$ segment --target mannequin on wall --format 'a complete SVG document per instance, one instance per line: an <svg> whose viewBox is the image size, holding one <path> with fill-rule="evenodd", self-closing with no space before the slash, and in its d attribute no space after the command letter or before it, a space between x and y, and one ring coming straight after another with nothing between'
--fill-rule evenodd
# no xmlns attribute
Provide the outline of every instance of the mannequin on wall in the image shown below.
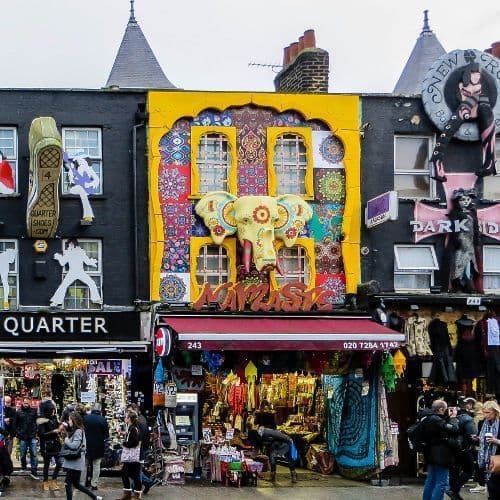
<svg viewBox="0 0 500 500"><path fill-rule="evenodd" d="M433 318L429 324L428 328L432 352L434 354L430 377L430 381L437 385L448 385L455 384L457 380L455 369L453 363L451 343L447 325L439 316L439 314L434 314Z"/></svg>
<svg viewBox="0 0 500 500"><path fill-rule="evenodd" d="M468 317L467 314L463 314L456 322L458 339L455 351L455 357L457 377L462 384L468 382L481 375L481 340L474 330L474 320Z"/></svg>

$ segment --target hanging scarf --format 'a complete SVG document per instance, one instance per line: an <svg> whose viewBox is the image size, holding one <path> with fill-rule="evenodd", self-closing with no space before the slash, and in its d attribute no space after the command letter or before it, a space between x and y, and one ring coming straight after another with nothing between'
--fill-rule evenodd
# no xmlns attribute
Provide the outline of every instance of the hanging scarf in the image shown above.
<svg viewBox="0 0 500 500"><path fill-rule="evenodd" d="M494 438L497 438L499 429L499 419L492 420L494 421L485 420L481 429L480 436L479 435L480 448L478 454L478 467L486 469L486 480L488 480L491 474L489 471L489 467L490 457L496 454L497 448L496 444L487 444L485 436L488 432L492 434Z"/></svg>

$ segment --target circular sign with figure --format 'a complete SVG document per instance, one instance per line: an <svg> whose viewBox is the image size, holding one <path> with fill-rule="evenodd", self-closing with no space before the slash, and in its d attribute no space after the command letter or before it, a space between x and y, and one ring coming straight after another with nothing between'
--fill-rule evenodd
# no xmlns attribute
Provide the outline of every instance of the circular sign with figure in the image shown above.
<svg viewBox="0 0 500 500"><path fill-rule="evenodd" d="M160 327L156 330L155 337L155 350L156 354L160 357L168 356L170 353L172 345L172 338L170 329L166 327Z"/></svg>
<svg viewBox="0 0 500 500"><path fill-rule="evenodd" d="M435 125L443 132L455 115L461 123L453 137L467 141L474 141L479 140L481 133L480 126L491 124L500 127L500 60L490 54L473 49L467 50L456 50L442 56L430 68L423 82L422 99L426 112Z"/></svg>

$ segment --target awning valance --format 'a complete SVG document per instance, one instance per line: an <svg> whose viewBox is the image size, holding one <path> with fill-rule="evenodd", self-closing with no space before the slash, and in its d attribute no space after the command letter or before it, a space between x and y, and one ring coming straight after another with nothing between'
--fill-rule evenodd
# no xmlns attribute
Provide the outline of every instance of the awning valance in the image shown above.
<svg viewBox="0 0 500 500"><path fill-rule="evenodd" d="M177 333L180 347L184 349L223 350L384 350L396 348L405 340L404 335L374 322L369 318L349 317L309 318L293 317L289 318L249 317L236 316L223 318L219 317L162 316L160 322L169 326Z"/></svg>

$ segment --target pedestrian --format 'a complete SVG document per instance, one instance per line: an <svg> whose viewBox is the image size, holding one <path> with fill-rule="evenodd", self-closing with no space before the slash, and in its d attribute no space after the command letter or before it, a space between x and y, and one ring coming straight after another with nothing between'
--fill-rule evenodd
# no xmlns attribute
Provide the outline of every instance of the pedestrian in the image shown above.
<svg viewBox="0 0 500 500"><path fill-rule="evenodd" d="M449 482L450 488L446 494L453 500L462 500L460 493L462 488L474 474L474 438L477 434L477 428L474 420L472 411L473 405L472 398L465 398L461 397L458 402L459 407L457 417L459 428L459 432L457 440L459 446L455 464L450 467L450 473Z"/></svg>
<svg viewBox="0 0 500 500"><path fill-rule="evenodd" d="M61 431L59 422L56 415L56 406L49 404L42 407L43 414L37 418L37 428L40 441L40 451L43 458L43 490L47 492L51 490L57 491L60 489L57 480L59 472L62 466L62 458L60 457L61 445L61 441L60 437ZM55 462L55 466L52 474L52 478L49 482L49 468L53 458Z"/></svg>
<svg viewBox="0 0 500 500"><path fill-rule="evenodd" d="M90 484L92 490L95 491L98 489L98 483L100 475L100 468L102 459L105 453L105 443L109 438L109 428L107 420L101 414L101 405L98 403L94 403L91 412L85 415L83 420L86 438L87 439L86 458L91 477Z"/></svg>
<svg viewBox="0 0 500 500"><path fill-rule="evenodd" d="M16 412L15 406L12 405L12 401L11 396L6 395L4 399L4 428L7 450L10 457L12 452L15 435L15 429L14 425Z"/></svg>
<svg viewBox="0 0 500 500"><path fill-rule="evenodd" d="M28 450L30 457L30 463L31 469L30 476L36 480L38 479L37 472L38 463L37 454L37 443L36 434L37 430L36 425L37 411L31 407L31 402L30 398L25 397L21 407L16 413L14 421L14 426L17 438L19 439L20 443L21 466L22 470L27 470L27 461L26 461Z"/></svg>
<svg viewBox="0 0 500 500"><path fill-rule="evenodd" d="M424 456L425 463L427 464L427 476L424 487L423 496L423 500L443 500L445 493L448 489L449 475L449 469L455 462L455 455L458 449L458 444L456 438L458 434L458 421L456 418L457 408L452 408L448 411L447 403L442 400L435 400L431 405L432 414L426 417L422 422L423 427L422 432L425 439Z"/></svg>
<svg viewBox="0 0 500 500"><path fill-rule="evenodd" d="M500 407L496 401L486 401L483 406L483 413L485 418L479 434L478 466L484 473L489 500L500 500L500 475L496 474L491 474L489 470L490 460L491 456L500 454Z"/></svg>
<svg viewBox="0 0 500 500"><path fill-rule="evenodd" d="M249 441L257 448L262 448L263 445L270 447L269 459L270 459L271 476L270 478L273 483L276 481L276 474L277 458L285 458L288 462L288 466L290 471L292 483L297 483L297 474L295 470L295 465L291 455L293 440L287 435L277 430L266 428L262 426L254 426L253 422L250 418L247 422L248 436Z"/></svg>
<svg viewBox="0 0 500 500"><path fill-rule="evenodd" d="M42 400L39 404L38 409L38 414L39 416L50 415L51 413L49 409L51 407L53 407L55 411L56 416L57 414L57 408L56 404L53 400L52 397L52 393L49 391L44 391L42 394Z"/></svg>
<svg viewBox="0 0 500 500"><path fill-rule="evenodd" d="M102 496L98 496L93 492L80 483L80 475L85 466L85 456L86 442L84 430L83 420L80 414L75 411L70 414L68 420L67 435L64 440L63 448L61 454L63 457L63 467L66 473L65 481L66 499L73 500L73 487L82 492L94 500L102 500Z"/></svg>
<svg viewBox="0 0 500 500"><path fill-rule="evenodd" d="M7 440L6 433L4 429L0 428L0 497L10 483L10 476L13 471L13 466L11 458L7 448Z"/></svg>
<svg viewBox="0 0 500 500"><path fill-rule="evenodd" d="M140 447L141 447L140 434L138 426L138 417L137 412L131 410L127 411L125 419L126 429L121 458L122 464L122 471L121 471L123 486L123 493L121 498L116 500L123 500L140 499L142 487L141 478Z"/></svg>

